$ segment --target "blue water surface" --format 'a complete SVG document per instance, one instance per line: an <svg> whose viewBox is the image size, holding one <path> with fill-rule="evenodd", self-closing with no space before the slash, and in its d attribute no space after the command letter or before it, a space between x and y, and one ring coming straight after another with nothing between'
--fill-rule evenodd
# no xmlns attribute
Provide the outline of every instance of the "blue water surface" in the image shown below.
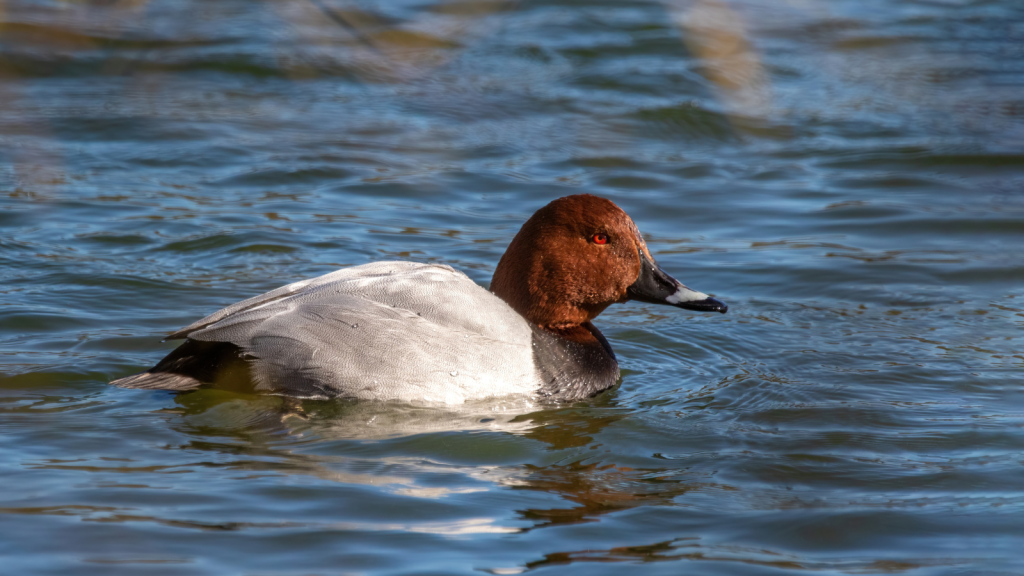
<svg viewBox="0 0 1024 576"><path fill-rule="evenodd" d="M1014 0L690 0L622 3L510 0L370 3L338 0L16 1L0 3L0 527L0 574L152 575L467 574L1024 574L1024 37L1024 6ZM610 198L633 216L662 266L691 287L717 295L731 306L725 317L628 302L598 318L623 367L620 387L573 406L498 401L456 408L300 401L211 390L185 394L112 388L107 381L147 369L178 344L162 337L229 303L342 267L389 259L448 263L486 287L505 248L526 218L555 197L586 192Z"/></svg>

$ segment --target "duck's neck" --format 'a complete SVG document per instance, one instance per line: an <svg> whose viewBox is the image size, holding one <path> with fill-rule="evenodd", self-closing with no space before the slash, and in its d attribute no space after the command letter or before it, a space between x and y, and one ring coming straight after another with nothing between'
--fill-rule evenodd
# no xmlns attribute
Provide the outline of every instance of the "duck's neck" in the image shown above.
<svg viewBox="0 0 1024 576"><path fill-rule="evenodd" d="M535 361L540 370L544 383L539 391L540 395L554 400L571 401L587 398L615 385L619 376L619 368L613 351L601 332L589 322L562 329L548 329L530 324L533 331L533 346Z"/></svg>
<svg viewBox="0 0 1024 576"><path fill-rule="evenodd" d="M557 400L571 401L587 398L615 385L619 376L618 365L611 347L601 333L591 322L608 304L585 306L573 286L564 286L555 280L540 260L528 256L545 253L544 247L535 244L544 235L532 230L536 224L532 218L516 236L499 262L490 286L490 291L503 300L527 321L533 331L533 350L536 364L539 368L544 383L538 392L541 396Z"/></svg>

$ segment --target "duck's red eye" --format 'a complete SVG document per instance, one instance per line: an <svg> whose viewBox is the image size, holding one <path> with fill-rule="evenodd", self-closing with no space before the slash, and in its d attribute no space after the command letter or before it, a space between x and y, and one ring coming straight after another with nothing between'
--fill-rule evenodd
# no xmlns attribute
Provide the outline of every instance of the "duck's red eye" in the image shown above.
<svg viewBox="0 0 1024 576"><path fill-rule="evenodd" d="M602 245L607 244L608 240L608 235L601 233L593 234L592 241L596 244Z"/></svg>

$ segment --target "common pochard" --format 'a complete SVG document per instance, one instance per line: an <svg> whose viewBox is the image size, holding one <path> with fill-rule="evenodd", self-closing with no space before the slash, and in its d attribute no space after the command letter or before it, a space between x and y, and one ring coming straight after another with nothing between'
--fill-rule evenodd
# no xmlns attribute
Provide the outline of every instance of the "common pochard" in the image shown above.
<svg viewBox="0 0 1024 576"><path fill-rule="evenodd" d="M700 311L727 312L725 303L683 285L658 267L632 219L612 201L584 193L557 199L536 212L522 227L498 263L488 292L459 271L444 265L391 261L356 266L288 285L222 309L168 336L186 341L148 371L113 381L114 386L182 391L206 387L218 387L305 398L346 398L457 403L472 399L528 393L554 400L581 400L616 385L620 372L611 346L592 322L610 304L634 300Z"/></svg>

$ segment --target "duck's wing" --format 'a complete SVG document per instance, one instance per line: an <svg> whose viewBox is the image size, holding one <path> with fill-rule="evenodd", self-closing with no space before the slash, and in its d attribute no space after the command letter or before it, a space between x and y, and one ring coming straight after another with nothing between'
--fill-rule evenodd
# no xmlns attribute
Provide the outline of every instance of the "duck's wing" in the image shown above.
<svg viewBox="0 0 1024 576"><path fill-rule="evenodd" d="M383 262L346 269L301 283L297 283L230 306L175 333L175 337L188 336L187 343L231 344L247 358L258 391L308 397L346 396L364 398L460 402L464 399L535 391L540 381L533 361L530 326L505 303L450 267L402 262Z"/></svg>

